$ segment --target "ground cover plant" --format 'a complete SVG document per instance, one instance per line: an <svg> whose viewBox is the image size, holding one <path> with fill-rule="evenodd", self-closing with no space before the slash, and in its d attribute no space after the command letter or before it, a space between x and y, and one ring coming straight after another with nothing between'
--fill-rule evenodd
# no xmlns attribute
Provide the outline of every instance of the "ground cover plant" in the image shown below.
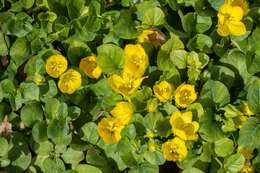
<svg viewBox="0 0 260 173"><path fill-rule="evenodd" d="M249 173L260 172L260 11L260 0L233 0L0 0L0 172L11 173L157 173L177 172L190 173Z"/></svg>

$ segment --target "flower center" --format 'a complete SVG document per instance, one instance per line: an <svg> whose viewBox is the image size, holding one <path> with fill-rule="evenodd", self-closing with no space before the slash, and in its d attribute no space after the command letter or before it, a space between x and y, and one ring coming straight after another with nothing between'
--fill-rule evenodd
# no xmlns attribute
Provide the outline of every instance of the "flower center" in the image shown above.
<svg viewBox="0 0 260 173"><path fill-rule="evenodd" d="M140 65L144 63L143 57L142 59L140 56L135 55L133 56L132 57L132 62L138 67L142 66Z"/></svg>
<svg viewBox="0 0 260 173"><path fill-rule="evenodd" d="M66 65L62 62L55 62L51 64L51 69L54 71L58 71L64 67Z"/></svg>
<svg viewBox="0 0 260 173"><path fill-rule="evenodd" d="M178 147L174 146L170 146L170 153L173 155L178 156L179 155L178 151Z"/></svg>
<svg viewBox="0 0 260 173"><path fill-rule="evenodd" d="M186 89L185 89L181 91L180 94L180 101L183 102L189 102L190 101L191 91L190 91Z"/></svg>

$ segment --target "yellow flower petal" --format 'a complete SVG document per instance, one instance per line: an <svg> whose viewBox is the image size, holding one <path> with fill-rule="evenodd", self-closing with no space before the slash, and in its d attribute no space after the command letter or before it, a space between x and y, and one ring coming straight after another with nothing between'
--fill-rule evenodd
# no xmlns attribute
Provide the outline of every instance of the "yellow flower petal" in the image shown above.
<svg viewBox="0 0 260 173"><path fill-rule="evenodd" d="M230 14L233 19L231 20L235 20L240 21L243 17L243 12L242 8L238 7L239 6L234 6L232 9L231 14Z"/></svg>
<svg viewBox="0 0 260 173"><path fill-rule="evenodd" d="M244 34L245 34L246 30L246 28L244 24L242 22L238 21L230 21L228 25L229 30L232 35L236 36L240 36Z"/></svg>
<svg viewBox="0 0 260 173"><path fill-rule="evenodd" d="M89 77L94 79L98 79L101 75L102 71L101 68L97 65L96 60L96 56L94 55L90 56L89 56L81 59L79 66L81 70L83 70L85 74Z"/></svg>
<svg viewBox="0 0 260 173"><path fill-rule="evenodd" d="M99 134L106 144L110 144L117 143L121 138L121 131L124 127L114 118L110 117L111 118L103 118L98 124L98 132Z"/></svg>
<svg viewBox="0 0 260 173"><path fill-rule="evenodd" d="M230 33L229 29L227 25L221 25L219 22L218 26L217 31L220 36L225 37L229 35Z"/></svg>
<svg viewBox="0 0 260 173"><path fill-rule="evenodd" d="M71 94L75 92L81 85L81 74L75 70L71 69L69 69L69 70L60 76L60 78L58 82L58 86L61 92L64 93Z"/></svg>
<svg viewBox="0 0 260 173"><path fill-rule="evenodd" d="M47 59L45 67L48 74L49 75L54 78L57 78L67 70L68 63L66 58L64 56L60 55L53 55L51 56Z"/></svg>
<svg viewBox="0 0 260 173"><path fill-rule="evenodd" d="M149 60L148 56L143 48L140 44L132 45L134 44L129 44L125 46L124 50L125 62L123 71L128 71L127 72L128 74L129 72L136 78L142 77L144 74L149 64Z"/></svg>
<svg viewBox="0 0 260 173"><path fill-rule="evenodd" d="M176 91L175 92L175 102L178 107L182 107L185 108L192 103L197 99L197 95L195 91L195 86L193 85L186 84L184 83L177 87Z"/></svg>
<svg viewBox="0 0 260 173"><path fill-rule="evenodd" d="M172 99L173 93L173 86L169 83L166 81L161 81L160 83L153 86L153 90L155 95L161 102L165 102Z"/></svg>
<svg viewBox="0 0 260 173"><path fill-rule="evenodd" d="M199 123L194 121L192 121L192 112L188 111L190 112L181 113L180 111L175 111L172 115L170 119L170 124L171 124L174 135L178 136L179 137L183 140L196 140L198 137L197 132L199 128Z"/></svg>
<svg viewBox="0 0 260 173"><path fill-rule="evenodd" d="M163 154L165 159L169 161L179 161L183 160L186 156L188 152L184 141L177 137L173 138L175 139L169 140L167 142L163 143L162 148Z"/></svg>
<svg viewBox="0 0 260 173"><path fill-rule="evenodd" d="M133 105L131 103L122 101L123 102L118 102L111 112L112 116L116 119L123 125L127 125L129 122L131 118L134 111Z"/></svg>

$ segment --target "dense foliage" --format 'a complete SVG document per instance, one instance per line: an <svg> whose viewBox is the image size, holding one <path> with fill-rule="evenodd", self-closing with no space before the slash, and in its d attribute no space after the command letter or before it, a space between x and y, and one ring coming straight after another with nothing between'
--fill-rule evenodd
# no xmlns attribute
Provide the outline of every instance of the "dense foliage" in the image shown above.
<svg viewBox="0 0 260 173"><path fill-rule="evenodd" d="M0 170L10 173L26 172L31 173L117 173L121 172L136 173L153 173L166 172L159 167L165 164L170 165L176 163L183 173L247 173L260 172L260 11L260 0L247 1L243 0L0 0L0 55L1 59L0 74Z"/></svg>

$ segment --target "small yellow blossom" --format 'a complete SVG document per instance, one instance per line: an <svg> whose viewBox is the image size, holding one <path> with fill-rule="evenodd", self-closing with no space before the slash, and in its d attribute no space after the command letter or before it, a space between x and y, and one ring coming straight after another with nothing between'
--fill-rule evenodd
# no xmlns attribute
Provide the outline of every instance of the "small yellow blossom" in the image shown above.
<svg viewBox="0 0 260 173"><path fill-rule="evenodd" d="M225 0L225 4L228 4L232 6L237 6L243 9L243 14L246 15L247 15L247 14L249 10L249 5L247 1L248 0Z"/></svg>
<svg viewBox="0 0 260 173"><path fill-rule="evenodd" d="M135 78L139 78L143 76L149 64L149 60L148 56L145 51L143 47L139 44L133 45L134 44L129 44L125 46L124 50L125 62L123 71L127 71L127 73L130 72Z"/></svg>
<svg viewBox="0 0 260 173"><path fill-rule="evenodd" d="M103 118L98 124L98 132L99 134L102 138L106 144L110 144L117 143L121 138L121 130L124 128L118 120L112 117L108 117L110 118Z"/></svg>
<svg viewBox="0 0 260 173"><path fill-rule="evenodd" d="M75 70L71 69L69 69L69 70L60 76L60 78L58 82L58 86L61 92L64 93L71 94L75 92L81 85L81 74Z"/></svg>
<svg viewBox="0 0 260 173"><path fill-rule="evenodd" d="M83 70L85 74L89 77L94 79L98 79L101 76L102 72L101 68L97 65L96 58L96 56L94 55L86 57L82 59L81 60L79 66L81 70Z"/></svg>
<svg viewBox="0 0 260 173"><path fill-rule="evenodd" d="M134 111L133 105L131 103L122 101L123 102L118 102L111 112L112 116L116 119L123 125L127 125L131 119L132 115Z"/></svg>
<svg viewBox="0 0 260 173"><path fill-rule="evenodd" d="M146 137L150 139L152 139L156 136L155 135L153 131L148 129L145 136Z"/></svg>
<svg viewBox="0 0 260 173"><path fill-rule="evenodd" d="M141 34L138 37L138 42L141 43L147 43L151 44L156 47L158 47L162 45L166 41L166 37L164 33L162 33L159 29L155 28L151 28L149 29L143 30Z"/></svg>
<svg viewBox="0 0 260 173"><path fill-rule="evenodd" d="M249 160L253 158L253 151L249 149L241 147L238 147L238 151L243 155L245 159Z"/></svg>
<svg viewBox="0 0 260 173"><path fill-rule="evenodd" d="M161 102L165 102L172 99L173 93L173 86L169 83L167 81L164 81L160 82L160 83L153 86L153 90L155 95Z"/></svg>
<svg viewBox="0 0 260 173"><path fill-rule="evenodd" d="M165 159L169 161L179 161L183 160L186 156L188 152L184 141L177 137L173 138L175 139L169 140L162 145L162 149L163 153Z"/></svg>
<svg viewBox="0 0 260 173"><path fill-rule="evenodd" d="M241 110L244 115L249 116L253 115L255 114L251 111L247 102L242 102L242 104L240 106Z"/></svg>
<svg viewBox="0 0 260 173"><path fill-rule="evenodd" d="M244 165L243 168L238 172L241 173L255 173L255 170L253 166L251 165Z"/></svg>
<svg viewBox="0 0 260 173"><path fill-rule="evenodd" d="M192 121L192 113L191 111L182 113L179 111L175 111L172 115L170 119L170 123L172 127L173 131L174 134L184 140L195 140L199 137L198 136L197 132L199 128L199 123L195 121Z"/></svg>
<svg viewBox="0 0 260 173"><path fill-rule="evenodd" d="M180 84L182 85L178 86L175 92L175 102L178 107L180 107L185 108L192 103L197 99L197 95L195 91L195 87L194 85L186 84Z"/></svg>
<svg viewBox="0 0 260 173"><path fill-rule="evenodd" d="M156 98L154 98L149 100L148 100L146 108L147 112L155 112L157 108L158 104L158 102Z"/></svg>
<svg viewBox="0 0 260 173"><path fill-rule="evenodd" d="M45 67L48 74L49 75L54 78L57 78L67 70L68 63L66 58L64 56L60 55L53 55L51 56L47 59Z"/></svg>
<svg viewBox="0 0 260 173"><path fill-rule="evenodd" d="M112 89L116 92L124 96L125 97L127 97L133 94L140 86L142 82L146 77L135 78L131 73L127 73L125 70L121 75L114 74L108 78L108 82Z"/></svg>
<svg viewBox="0 0 260 173"><path fill-rule="evenodd" d="M151 141L148 142L148 148L150 152L152 152L156 151L156 148L157 146L155 142L151 140Z"/></svg>
<svg viewBox="0 0 260 173"><path fill-rule="evenodd" d="M240 36L246 33L246 28L243 22L241 22L241 20L243 17L243 9L237 6L232 6L228 4L225 4L221 6L218 13L218 27L217 31L219 35L224 36L232 35L236 36Z"/></svg>

